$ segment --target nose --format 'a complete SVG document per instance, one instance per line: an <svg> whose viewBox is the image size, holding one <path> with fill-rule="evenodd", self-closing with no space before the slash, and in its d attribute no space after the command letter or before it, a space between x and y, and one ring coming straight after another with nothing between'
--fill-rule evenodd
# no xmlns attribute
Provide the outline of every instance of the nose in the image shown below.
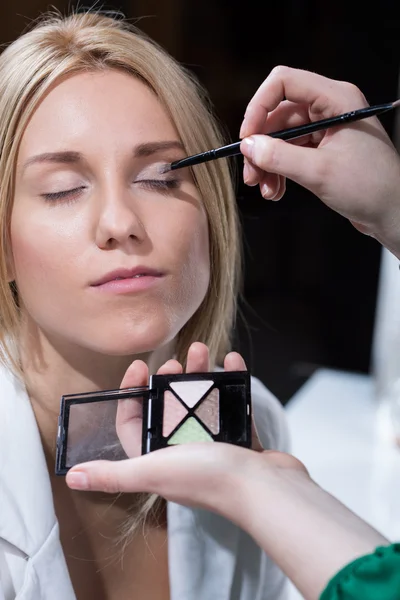
<svg viewBox="0 0 400 600"><path fill-rule="evenodd" d="M113 189L108 189L104 194L98 205L99 207L96 230L96 243L99 248L104 249L111 249L134 243L139 244L145 240L146 236L146 232L143 224L140 218L136 199L128 190L114 187Z"/></svg>

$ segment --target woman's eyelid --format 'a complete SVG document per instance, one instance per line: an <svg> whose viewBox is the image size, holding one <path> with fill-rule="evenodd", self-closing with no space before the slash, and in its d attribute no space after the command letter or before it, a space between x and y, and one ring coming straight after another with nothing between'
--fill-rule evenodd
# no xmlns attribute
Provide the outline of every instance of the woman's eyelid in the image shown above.
<svg viewBox="0 0 400 600"><path fill-rule="evenodd" d="M74 173L68 172L62 173L61 171L42 178L35 183L33 188L38 188L45 193L54 193L62 191L89 187L90 183L87 177L78 176Z"/></svg>
<svg viewBox="0 0 400 600"><path fill-rule="evenodd" d="M146 180L154 180L167 181L171 179L175 179L182 178L177 176L177 173L173 173L168 171L165 171L165 167L169 165L172 162L169 160L157 160L159 161L145 165L142 169L138 170L135 176L135 181Z"/></svg>

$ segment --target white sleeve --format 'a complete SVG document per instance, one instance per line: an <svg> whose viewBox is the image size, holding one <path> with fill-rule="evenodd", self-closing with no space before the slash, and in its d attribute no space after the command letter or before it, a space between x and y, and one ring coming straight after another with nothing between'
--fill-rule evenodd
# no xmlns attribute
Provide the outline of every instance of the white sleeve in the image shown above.
<svg viewBox="0 0 400 600"><path fill-rule="evenodd" d="M290 452L290 444L289 431L284 408L276 398L265 386L259 379L251 376L251 385L252 407L256 430L261 443L264 449L269 449Z"/></svg>
<svg viewBox="0 0 400 600"><path fill-rule="evenodd" d="M272 449L286 452L290 451L289 431L283 406L258 378L252 377L251 384L252 406L255 426L261 443L264 449ZM283 573L261 549L242 531L242 551L251 557L253 564L259 564L259 575L257 592L252 594L255 600L287 600L289 591L287 585L287 578Z"/></svg>

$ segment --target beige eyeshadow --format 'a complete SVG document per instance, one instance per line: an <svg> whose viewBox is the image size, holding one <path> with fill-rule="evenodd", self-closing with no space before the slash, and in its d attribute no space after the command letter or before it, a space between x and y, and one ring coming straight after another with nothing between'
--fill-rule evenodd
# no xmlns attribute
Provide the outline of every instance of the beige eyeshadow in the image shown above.
<svg viewBox="0 0 400 600"><path fill-rule="evenodd" d="M163 436L168 437L171 433L184 418L188 412L181 402L176 398L172 392L167 390L164 394L164 404L163 427Z"/></svg>
<svg viewBox="0 0 400 600"><path fill-rule="evenodd" d="M213 434L218 434L220 430L219 403L219 390L215 387L202 402L200 405L195 411L196 416L204 423Z"/></svg>

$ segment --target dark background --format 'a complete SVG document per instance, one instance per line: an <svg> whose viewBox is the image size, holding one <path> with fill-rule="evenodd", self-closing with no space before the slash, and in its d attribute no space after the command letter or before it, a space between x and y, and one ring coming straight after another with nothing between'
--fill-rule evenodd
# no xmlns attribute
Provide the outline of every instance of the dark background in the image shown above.
<svg viewBox="0 0 400 600"><path fill-rule="evenodd" d="M344 219L324 206L311 194L290 181L283 201L276 203L263 201L257 188L247 188L239 179L238 200L243 226L245 250L245 299L242 303L236 338L236 349L242 351L250 369L285 403L318 366L365 372L369 372L381 250L377 242L359 233ZM218 116L225 124L230 137L236 141L246 104L274 65L282 64L314 71L331 78L350 81L362 90L371 104L393 101L397 97L400 66L400 2L386 0L370 5L365 2L328 2L300 0L273 2L225 0L204 0L200 3L189 0L116 0L112 3L96 3L96 8L120 10L163 46L176 58L194 71L209 92ZM10 42L51 5L39 0L16 0L1 7L0 43ZM394 113L389 113L380 119L392 138L394 128ZM76 4L55 0L52 5L65 12Z"/></svg>

